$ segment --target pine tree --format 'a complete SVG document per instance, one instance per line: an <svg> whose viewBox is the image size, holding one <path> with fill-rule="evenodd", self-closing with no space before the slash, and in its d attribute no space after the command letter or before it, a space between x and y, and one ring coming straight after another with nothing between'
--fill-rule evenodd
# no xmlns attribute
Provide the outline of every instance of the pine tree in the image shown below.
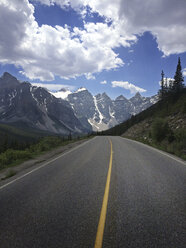
<svg viewBox="0 0 186 248"><path fill-rule="evenodd" d="M183 85L184 80L182 72L181 62L180 60L180 56L178 59L178 63L175 74L174 79L173 87L173 91L176 93L179 93L184 87L184 83Z"/></svg>
<svg viewBox="0 0 186 248"><path fill-rule="evenodd" d="M160 98L163 99L164 97L165 90L164 83L164 73L162 69L161 78L161 88L159 92Z"/></svg>
<svg viewBox="0 0 186 248"><path fill-rule="evenodd" d="M71 130L68 136L68 140L72 140L72 135Z"/></svg>
<svg viewBox="0 0 186 248"><path fill-rule="evenodd" d="M167 94L168 90L168 80L166 76L165 85L165 91Z"/></svg>

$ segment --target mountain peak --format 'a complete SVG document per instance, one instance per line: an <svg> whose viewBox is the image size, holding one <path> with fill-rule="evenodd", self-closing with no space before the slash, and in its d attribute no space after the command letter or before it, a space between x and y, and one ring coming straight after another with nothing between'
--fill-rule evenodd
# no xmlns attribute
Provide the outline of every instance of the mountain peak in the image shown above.
<svg viewBox="0 0 186 248"><path fill-rule="evenodd" d="M14 86L19 85L19 81L13 76L9 73L8 72L4 72L4 73L0 79L0 82L1 86L6 87Z"/></svg>
<svg viewBox="0 0 186 248"><path fill-rule="evenodd" d="M109 99L111 98L107 95L108 94L104 92L103 94L102 92L102 97L105 99Z"/></svg>
<svg viewBox="0 0 186 248"><path fill-rule="evenodd" d="M82 92L83 91L87 91L87 89L83 87L81 87L74 93Z"/></svg>
<svg viewBox="0 0 186 248"><path fill-rule="evenodd" d="M70 93L71 95L72 93L70 90L63 88L57 92L49 92L57 98L66 99Z"/></svg>
<svg viewBox="0 0 186 248"><path fill-rule="evenodd" d="M137 92L134 97L142 97L140 93L138 92Z"/></svg>
<svg viewBox="0 0 186 248"><path fill-rule="evenodd" d="M103 94L102 92L102 96L108 96L105 91Z"/></svg>
<svg viewBox="0 0 186 248"><path fill-rule="evenodd" d="M15 79L18 80L16 78L9 73L8 72L4 72L1 78L4 79Z"/></svg>
<svg viewBox="0 0 186 248"><path fill-rule="evenodd" d="M61 92L65 92L69 91L69 90L65 88L62 88L58 91Z"/></svg>
<svg viewBox="0 0 186 248"><path fill-rule="evenodd" d="M126 98L122 95L118 96L115 100L117 101L126 100Z"/></svg>

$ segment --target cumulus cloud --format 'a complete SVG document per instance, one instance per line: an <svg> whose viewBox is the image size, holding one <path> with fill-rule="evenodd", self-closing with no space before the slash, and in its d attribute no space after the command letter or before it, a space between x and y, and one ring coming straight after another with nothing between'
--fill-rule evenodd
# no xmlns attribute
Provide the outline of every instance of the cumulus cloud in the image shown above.
<svg viewBox="0 0 186 248"><path fill-rule="evenodd" d="M132 32L138 34L142 33L146 31L150 31L154 36L157 39L158 47L166 56L172 54L185 52L186 50L185 35L186 37L186 21L185 17L186 1L182 0L176 1L178 0L144 0L140 1L140 5L138 0L132 0L134 1L126 0L121 0L120 5L120 11L119 18L123 21L122 25L124 30Z"/></svg>
<svg viewBox="0 0 186 248"><path fill-rule="evenodd" d="M101 1L89 0L37 0L44 4L46 1L49 4L54 4L54 2L64 8L65 7L70 6L77 9L77 8L89 6L92 12L96 12L100 15L105 17L108 20L112 20L115 25L119 31L120 35L127 37L128 36L130 42L131 36L133 40L136 35L141 35L147 31L151 32L156 39L158 44L158 48L164 53L164 56L169 56L167 55L181 53L186 51L186 45L185 41L186 33L186 21L185 17L186 1L184 0L141 0L139 5L139 0L114 0L103 0Z"/></svg>
<svg viewBox="0 0 186 248"><path fill-rule="evenodd" d="M185 18L186 0L141 0L139 5L139 0L104 0L100 1L90 0L32 0L32 3L27 0L0 0L0 31L2 35L0 37L0 63L12 63L19 67L22 73L31 79L39 79L42 81L53 81L56 75L66 79L73 78L84 75L89 79L94 79L94 73L118 68L124 65L124 61L119 56L114 49L121 46L130 47L133 43L137 42L137 35L141 35L146 31L151 32L157 40L158 48L167 56L171 54L181 53L186 51L186 45L185 41L186 33L186 20ZM66 8L70 7L86 15L86 10L89 9L91 13L95 12L106 18L104 23L84 23L84 29L76 27L72 30L67 26L57 26L53 27L48 25L39 26L34 17L34 7L33 2L39 2L48 6L56 4L62 8Z"/></svg>
<svg viewBox="0 0 186 248"><path fill-rule="evenodd" d="M59 84L54 84L38 83L32 83L33 86L42 87L47 89L48 90L53 92L61 90L63 88L68 90L72 90L71 91L75 89L75 87L71 85Z"/></svg>
<svg viewBox="0 0 186 248"><path fill-rule="evenodd" d="M102 81L99 83L103 85L107 84L107 81L106 80Z"/></svg>
<svg viewBox="0 0 186 248"><path fill-rule="evenodd" d="M186 44L185 40L186 34L186 20L185 16L186 2L185 0L155 0L141 0L139 5L139 0L122 0L114 1L114 5L112 0L101 0L99 4L95 1L91 0L89 5L93 10L98 12L101 15L106 16L111 19L120 26L120 34L125 35L131 36L133 34L142 34L147 31L151 32L156 39L158 44L158 48L163 52L165 56L172 54L181 53L186 51ZM112 6L113 8L113 16L109 11L110 9L112 13Z"/></svg>
<svg viewBox="0 0 186 248"><path fill-rule="evenodd" d="M183 71L183 76L186 77L186 68L184 68Z"/></svg>
<svg viewBox="0 0 186 248"><path fill-rule="evenodd" d="M110 70L122 66L124 63L112 49L121 45L128 46L128 42L122 35L118 34L114 26L102 23L86 23L84 29L82 30L77 27L72 30L66 25L64 27L58 26L53 27L48 25L39 26L34 17L34 6L26 0L21 1L17 0L11 1L5 0L1 0L0 5L0 30L3 34L0 39L0 51L1 55L0 60L1 63L12 63L22 68L21 73L31 79L39 79L42 81L53 81L56 75L66 79L73 78L84 75L89 79L93 78L93 73L100 72L104 70ZM55 1L47 1L47 0L42 3L49 4L54 4ZM67 5L68 1L61 1Z"/></svg>
<svg viewBox="0 0 186 248"><path fill-rule="evenodd" d="M91 73L85 73L85 77L89 80L91 79L95 79L95 76Z"/></svg>
<svg viewBox="0 0 186 248"><path fill-rule="evenodd" d="M97 1L93 0L35 0L35 2L39 2L48 6L56 4L60 6L62 8L67 8L70 6L75 9L77 10L81 10L80 9L84 12L85 11L87 6L90 8L92 12L96 12L100 14L98 15L105 16L108 20L112 20L113 18L117 18L119 13L119 8L120 0L114 0L116 1L108 0Z"/></svg>
<svg viewBox="0 0 186 248"><path fill-rule="evenodd" d="M126 81L113 81L112 83L112 87L120 87L130 91L131 94L139 92L144 93L142 92L146 92L146 90L137 86Z"/></svg>

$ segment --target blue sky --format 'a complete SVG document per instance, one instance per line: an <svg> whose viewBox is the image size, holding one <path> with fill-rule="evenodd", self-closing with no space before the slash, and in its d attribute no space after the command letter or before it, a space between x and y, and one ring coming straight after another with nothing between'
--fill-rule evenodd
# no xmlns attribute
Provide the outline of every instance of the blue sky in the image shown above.
<svg viewBox="0 0 186 248"><path fill-rule="evenodd" d="M80 87L84 87L94 94L105 92L113 99L121 94L128 98L132 96L138 91L144 96L150 96L157 93L161 76L161 70L163 69L166 77L170 78L174 77L178 58L180 56L184 75L186 76L186 23L185 18L186 0L180 0L141 0L139 5L137 0L130 1L126 0L117 1L105 0L101 1L95 0L37 0L31 1L25 0L21 1L17 0L0 0L0 30L4 35L0 37L0 74L7 70L21 80L25 80L55 90L65 87L75 90Z"/></svg>

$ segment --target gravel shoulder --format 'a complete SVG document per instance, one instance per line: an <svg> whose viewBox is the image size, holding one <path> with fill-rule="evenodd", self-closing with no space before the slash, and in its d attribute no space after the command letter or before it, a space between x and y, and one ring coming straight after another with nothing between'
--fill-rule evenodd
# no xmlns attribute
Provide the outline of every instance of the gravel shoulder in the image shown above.
<svg viewBox="0 0 186 248"><path fill-rule="evenodd" d="M61 154L83 143L87 141L89 139L82 139L84 140L79 140L69 144L55 148L55 149L48 151L47 151L43 154L36 157L23 162L21 164L11 167L9 167L0 171L0 181L4 180L2 181L8 180L7 174L11 169L17 175L30 168L31 167L35 166L39 166L44 162L54 157L59 154Z"/></svg>

